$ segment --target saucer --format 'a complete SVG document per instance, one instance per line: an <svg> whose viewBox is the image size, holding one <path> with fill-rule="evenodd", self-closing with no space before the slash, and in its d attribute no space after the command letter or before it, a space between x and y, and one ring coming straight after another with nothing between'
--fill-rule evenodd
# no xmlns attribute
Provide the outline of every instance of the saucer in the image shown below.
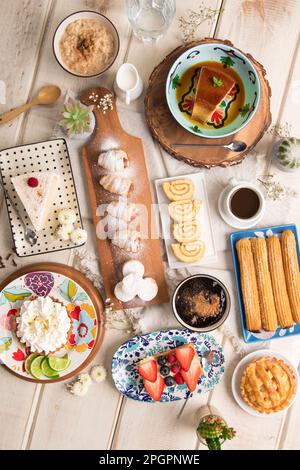
<svg viewBox="0 0 300 470"><path fill-rule="evenodd" d="M257 225L263 217L264 215L264 211L251 222L247 221L239 221L235 219L234 219L227 214L224 208L224 201L226 193L227 190L228 192L228 186L224 188L224 189L221 193L218 200L218 205L219 213L221 217L224 221L226 223L230 226L237 229L249 229Z"/></svg>

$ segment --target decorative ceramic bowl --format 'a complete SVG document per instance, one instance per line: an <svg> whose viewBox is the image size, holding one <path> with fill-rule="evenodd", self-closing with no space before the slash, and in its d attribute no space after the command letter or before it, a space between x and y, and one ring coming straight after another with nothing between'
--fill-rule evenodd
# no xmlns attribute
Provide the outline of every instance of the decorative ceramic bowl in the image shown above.
<svg viewBox="0 0 300 470"><path fill-rule="evenodd" d="M202 333L211 331L221 326L225 321L230 311L231 300L228 290L223 283L216 278L205 274L197 274L188 277L181 282L176 288L173 294L172 301L172 306L173 312L178 322L184 327L192 331ZM214 316L210 315L205 317L204 312L202 316L196 314L192 315L190 306L196 296L201 296L202 302L206 298L207 304L213 306L214 302L219 302L216 307L217 312ZM197 317L197 322L193 320Z"/></svg>
<svg viewBox="0 0 300 470"><path fill-rule="evenodd" d="M234 134L246 126L256 113L260 98L260 81L255 68L249 59L237 49L222 43L205 43L191 48L184 52L174 63L169 72L166 83L166 98L170 111L179 124L188 131L198 136L208 138L221 138ZM191 118L195 94L195 90L201 64L214 66L212 62L218 63L223 73L230 71L231 75L238 79L235 86L226 96L213 113L209 122L204 125Z"/></svg>
<svg viewBox="0 0 300 470"><path fill-rule="evenodd" d="M105 16L97 12L85 10L83 11L79 11L72 14L65 18L58 26L54 34L52 43L54 55L57 61L62 68L66 71L75 76L87 78L98 76L104 73L112 66L116 59L118 55L120 44L119 36L117 30L111 21ZM67 26L71 23L80 19L92 19L97 20L102 22L112 35L114 40L114 53L112 59L103 69L99 69L99 72L89 75L84 74L80 74L75 72L67 66L62 57L61 52L59 47L61 38Z"/></svg>

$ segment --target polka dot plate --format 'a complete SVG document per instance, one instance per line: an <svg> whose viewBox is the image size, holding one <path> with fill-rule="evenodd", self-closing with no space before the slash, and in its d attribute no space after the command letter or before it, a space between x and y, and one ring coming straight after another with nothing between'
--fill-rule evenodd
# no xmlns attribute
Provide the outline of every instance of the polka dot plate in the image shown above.
<svg viewBox="0 0 300 470"><path fill-rule="evenodd" d="M58 211L64 208L74 209L77 219L74 227L82 227L82 222L78 200L73 176L68 148L65 139L61 138L52 140L5 149L0 152L0 169L3 184L8 194L14 203L25 223L32 228L29 218L11 182L12 177L31 172L43 172L45 171L54 172L60 175L60 181L57 198L53 205L53 210L48 219L49 224L45 229L38 232L38 242L33 247L24 239L24 231L20 220L10 201L6 197L6 202L11 229L16 252L18 256L22 257L53 252L72 248L76 246L70 241L63 241L55 237L55 231L58 225Z"/></svg>

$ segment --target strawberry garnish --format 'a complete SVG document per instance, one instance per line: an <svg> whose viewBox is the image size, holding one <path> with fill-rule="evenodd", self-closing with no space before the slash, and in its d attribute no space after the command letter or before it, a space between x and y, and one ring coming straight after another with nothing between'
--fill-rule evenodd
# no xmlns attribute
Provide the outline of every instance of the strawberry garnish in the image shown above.
<svg viewBox="0 0 300 470"><path fill-rule="evenodd" d="M141 376L148 381L153 382L155 382L157 378L158 373L157 370L157 363L155 359L151 358L151 359L146 360L139 363L138 367L138 371Z"/></svg>
<svg viewBox="0 0 300 470"><path fill-rule="evenodd" d="M176 357L181 366L184 371L188 371L195 354L195 350L193 346L189 344L187 344L177 348L174 350Z"/></svg>
<svg viewBox="0 0 300 470"><path fill-rule="evenodd" d="M203 373L203 371L199 360L196 356L190 365L190 367L188 371L182 370L180 372L181 375L189 389L192 393L194 391L197 385L199 379Z"/></svg>
<svg viewBox="0 0 300 470"><path fill-rule="evenodd" d="M147 380L144 380L144 386L146 390L149 394L155 401L159 401L162 395L165 385L164 379L159 375L157 375L157 378L155 382L151 382Z"/></svg>

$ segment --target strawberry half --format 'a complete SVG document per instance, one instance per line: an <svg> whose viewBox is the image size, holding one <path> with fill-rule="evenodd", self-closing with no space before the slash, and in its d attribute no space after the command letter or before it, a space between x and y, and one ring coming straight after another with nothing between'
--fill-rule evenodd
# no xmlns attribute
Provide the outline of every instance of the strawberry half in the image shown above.
<svg viewBox="0 0 300 470"><path fill-rule="evenodd" d="M155 382L157 378L158 372L157 363L155 359L151 358L140 362L138 366L138 371L141 376L148 381L153 382Z"/></svg>
<svg viewBox="0 0 300 470"><path fill-rule="evenodd" d="M186 344L175 349L175 354L177 359L181 366L184 371L188 371L195 355L195 350L193 346L189 344Z"/></svg>
<svg viewBox="0 0 300 470"><path fill-rule="evenodd" d="M196 356L192 361L192 362L188 371L186 371L182 369L180 372L181 375L190 391L193 392L195 389L197 385L199 379L203 373L203 371L199 360Z"/></svg>
<svg viewBox="0 0 300 470"><path fill-rule="evenodd" d="M156 380L155 382L151 382L147 380L144 380L144 386L146 390L149 394L155 401L159 401L162 395L165 385L164 379L159 375L158 375Z"/></svg>

